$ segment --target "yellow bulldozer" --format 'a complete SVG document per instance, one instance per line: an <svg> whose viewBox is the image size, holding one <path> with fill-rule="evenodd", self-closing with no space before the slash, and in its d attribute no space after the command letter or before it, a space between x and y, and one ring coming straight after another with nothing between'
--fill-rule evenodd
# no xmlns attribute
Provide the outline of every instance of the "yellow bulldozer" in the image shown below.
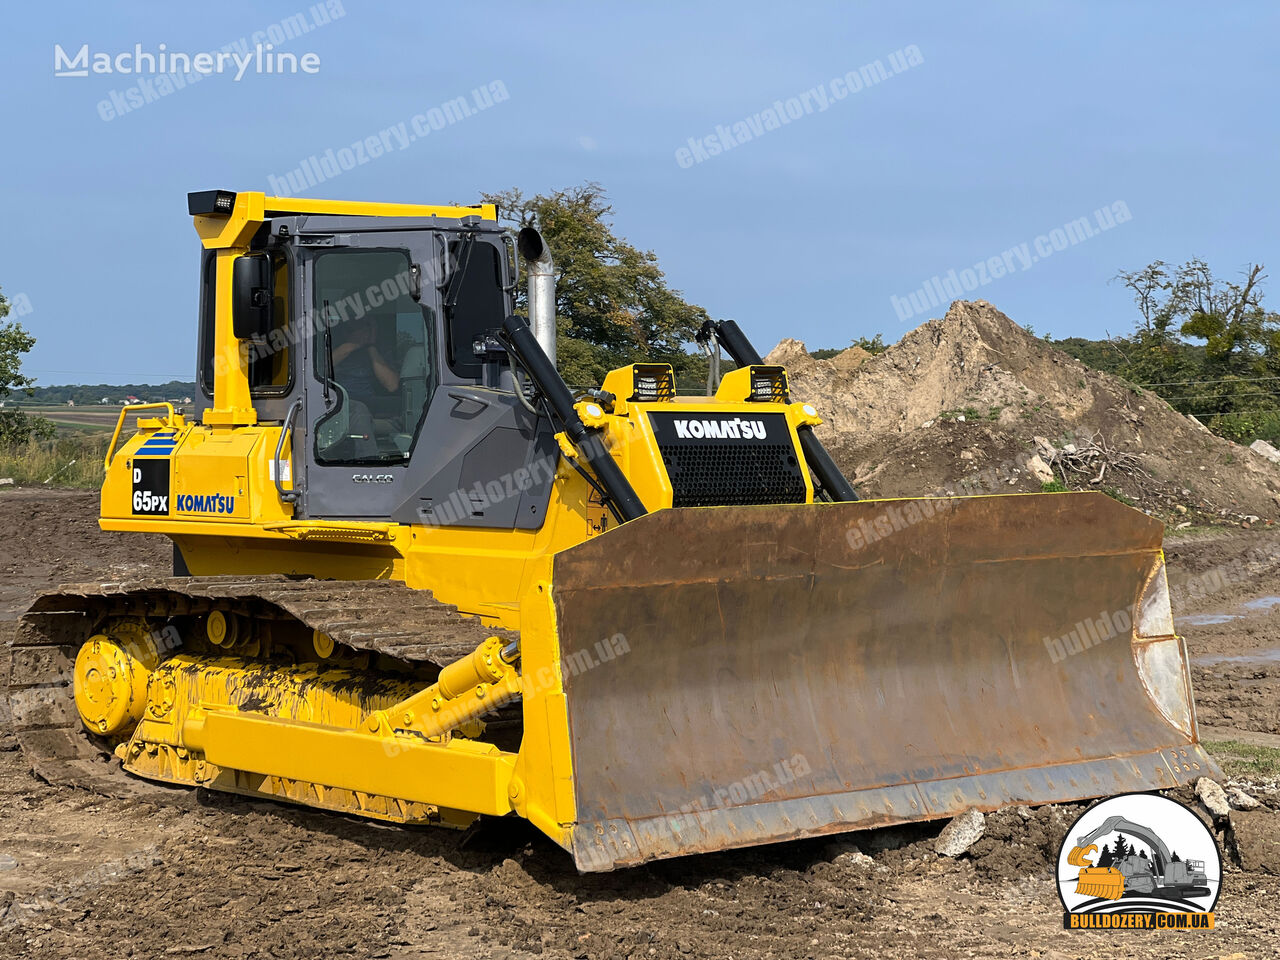
<svg viewBox="0 0 1280 960"><path fill-rule="evenodd" d="M492 205L434 206L276 198L255 192L205 191L187 198L201 246L197 389L193 411L156 403L123 409L106 458L100 527L167 536L174 543L174 577L67 586L34 601L12 647L10 696L18 740L41 777L123 796L193 785L397 822L467 827L481 817L524 816L590 872L668 857L985 810L1176 786L1215 769L1198 741L1186 652L1171 619L1158 521L1098 493L861 501L813 431L821 419L731 321L707 324L700 337L737 363L709 396L677 396L671 365L642 362L611 371L598 389L571 391L557 371L555 263L539 231L505 229ZM513 314L524 270L529 317Z"/></svg>

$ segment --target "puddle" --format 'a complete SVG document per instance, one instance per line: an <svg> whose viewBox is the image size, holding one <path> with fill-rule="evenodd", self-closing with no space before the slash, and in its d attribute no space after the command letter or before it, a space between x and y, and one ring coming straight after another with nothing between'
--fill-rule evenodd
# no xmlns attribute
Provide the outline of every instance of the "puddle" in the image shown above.
<svg viewBox="0 0 1280 960"><path fill-rule="evenodd" d="M1220 624L1242 618L1243 615L1235 614L1196 614L1175 618L1175 623L1180 625L1203 626Z"/></svg>
<svg viewBox="0 0 1280 960"><path fill-rule="evenodd" d="M1243 603L1233 612L1223 612L1188 615L1174 618L1178 628L1212 626L1266 614L1280 606L1280 596L1273 595L1253 599ZM1280 647L1267 647L1237 654L1209 654L1195 655L1190 658L1192 663L1198 666L1209 666L1225 664L1267 664L1280 663Z"/></svg>
<svg viewBox="0 0 1280 960"><path fill-rule="evenodd" d="M1224 664L1259 664L1280 663L1280 647L1273 647L1237 654L1213 654L1199 655L1191 657L1192 663L1199 666L1210 666Z"/></svg>
<svg viewBox="0 0 1280 960"><path fill-rule="evenodd" d="M1210 613L1198 614L1175 617L1175 624L1187 626L1204 626L1217 625L1259 614L1268 613L1274 608L1280 605L1280 596L1266 596L1247 601L1237 609L1241 612L1225 613Z"/></svg>

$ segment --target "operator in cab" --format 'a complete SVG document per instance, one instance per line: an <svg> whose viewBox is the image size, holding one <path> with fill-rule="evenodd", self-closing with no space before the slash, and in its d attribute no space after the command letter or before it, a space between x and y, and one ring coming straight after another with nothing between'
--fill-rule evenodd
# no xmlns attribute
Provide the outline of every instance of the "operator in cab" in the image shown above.
<svg viewBox="0 0 1280 960"><path fill-rule="evenodd" d="M339 328L342 342L333 347L334 378L346 390L350 403L349 435L355 440L355 455L360 458L375 457L379 454L372 410L378 408L381 397L397 393L400 386L399 375L382 354L377 344L377 329L381 319L371 316L341 324Z"/></svg>

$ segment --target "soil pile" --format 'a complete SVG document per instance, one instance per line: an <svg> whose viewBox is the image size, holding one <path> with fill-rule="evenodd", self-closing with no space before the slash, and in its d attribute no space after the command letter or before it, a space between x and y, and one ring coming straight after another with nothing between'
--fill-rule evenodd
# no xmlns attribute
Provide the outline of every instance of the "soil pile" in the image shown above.
<svg viewBox="0 0 1280 960"><path fill-rule="evenodd" d="M1072 489L1104 489L1152 512L1180 516L1184 510L1208 518L1255 522L1280 517L1280 467L1247 448L1215 436L1198 422L1175 411L1155 394L1090 368L1031 334L986 301L957 301L942 319L928 320L882 354L871 356L856 346L828 360L812 359L798 340L783 340L766 359L787 365L794 398L815 403L826 422L817 431L865 497L893 497L941 493L1024 492L1039 490L1048 477L1045 466Z"/></svg>

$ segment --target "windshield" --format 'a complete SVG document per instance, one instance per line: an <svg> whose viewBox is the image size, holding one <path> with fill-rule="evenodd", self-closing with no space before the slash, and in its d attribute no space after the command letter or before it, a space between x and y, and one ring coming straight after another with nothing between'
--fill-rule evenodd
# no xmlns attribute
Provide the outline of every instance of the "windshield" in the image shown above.
<svg viewBox="0 0 1280 960"><path fill-rule="evenodd" d="M313 368L327 398L315 422L315 459L321 463L401 463L409 457L435 385L432 334L434 319L432 309L413 300L414 278L411 257L406 249L343 249L320 253L314 260L313 307L317 321L312 343Z"/></svg>

